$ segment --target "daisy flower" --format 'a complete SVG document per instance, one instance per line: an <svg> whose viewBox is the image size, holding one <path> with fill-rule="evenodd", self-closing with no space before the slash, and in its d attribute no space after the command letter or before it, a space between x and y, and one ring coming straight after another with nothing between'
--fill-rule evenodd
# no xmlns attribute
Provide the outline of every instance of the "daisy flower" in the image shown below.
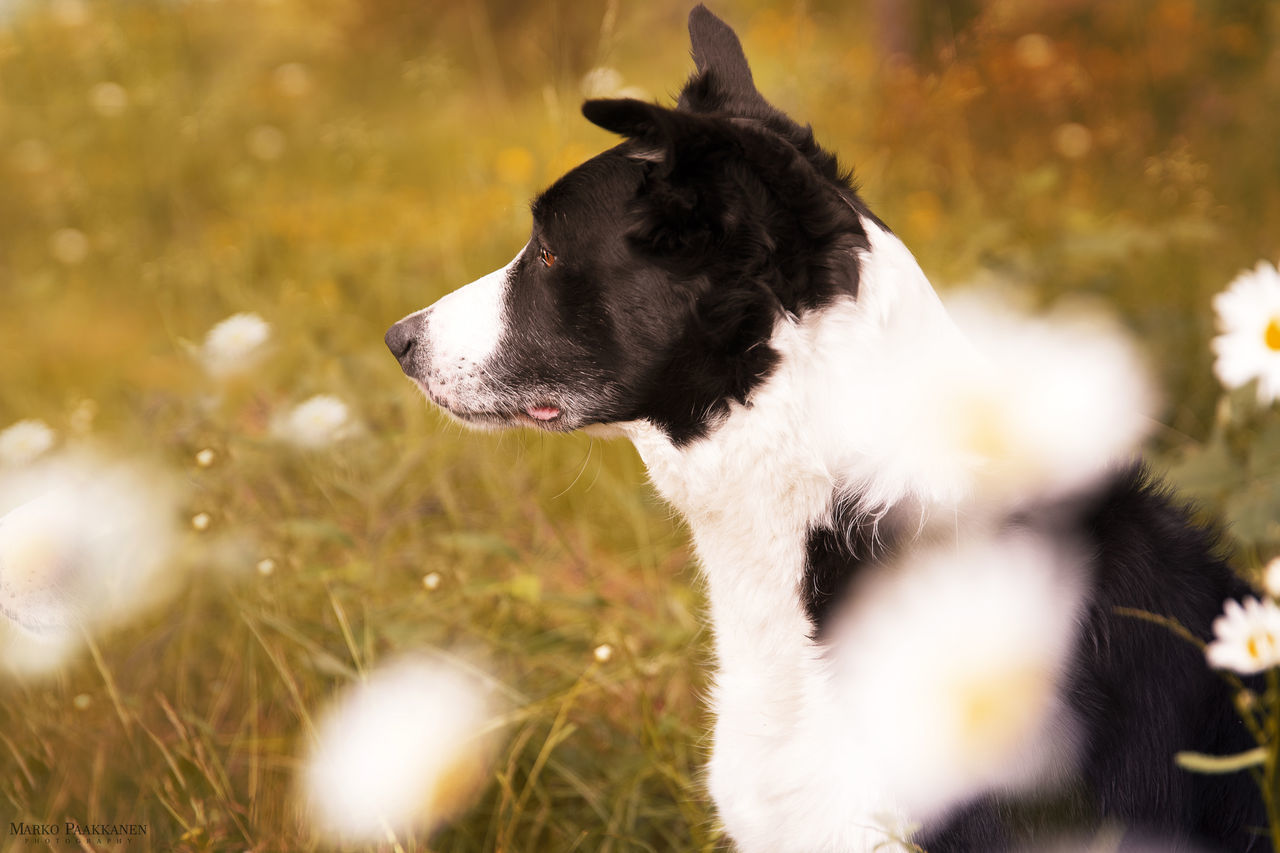
<svg viewBox="0 0 1280 853"><path fill-rule="evenodd" d="M43 421L29 419L19 421L0 432L0 464L16 466L32 462L50 449L55 442L55 433Z"/></svg>
<svg viewBox="0 0 1280 853"><path fill-rule="evenodd" d="M333 395L317 395L296 406L276 422L274 431L278 437L297 446L310 449L318 449L349 437L356 431L348 406L343 401Z"/></svg>
<svg viewBox="0 0 1280 853"><path fill-rule="evenodd" d="M943 811L967 791L1053 783L1074 746L1068 713L1064 715L1057 689L1076 637L1085 588L1076 556L1052 542L1025 532L1007 532L921 551L868 577L846 609L836 615L831 636L832 742L875 770L886 796L923 821Z"/></svg>
<svg viewBox="0 0 1280 853"><path fill-rule="evenodd" d="M116 626L172 589L175 578L170 559L176 546L176 530L172 521L178 501L174 488L163 478L136 464L113 463L86 455L74 455L36 464L0 479L0 619L10 629L43 639L69 652L76 648L81 630ZM32 669L56 666L64 656L53 654ZM9 658L7 643L0 639L0 658Z"/></svg>
<svg viewBox="0 0 1280 853"><path fill-rule="evenodd" d="M1213 303L1221 334L1213 339L1212 347L1216 356L1214 370L1221 383L1229 389L1239 388L1254 379L1258 379L1258 401L1263 406L1280 399L1280 274L1271 263L1259 262L1253 271L1240 274L1223 292L1214 297Z"/></svg>
<svg viewBox="0 0 1280 853"><path fill-rule="evenodd" d="M200 350L200 358L206 370L216 378L225 378L245 372L257 364L270 337L271 329L269 324L255 313L237 313L216 324L207 334Z"/></svg>
<svg viewBox="0 0 1280 853"><path fill-rule="evenodd" d="M80 555L75 540L73 508L60 495L47 493L16 507L0 518L0 612L19 625L38 634L68 627L77 617L80 604L75 591L75 567Z"/></svg>
<svg viewBox="0 0 1280 853"><path fill-rule="evenodd" d="M1246 597L1242 604L1234 600L1225 601L1224 614L1213 622L1215 638L1206 648L1206 658L1211 666L1218 669L1228 669L1241 674L1250 675L1280 665L1280 608L1271 600L1260 601L1252 597Z"/></svg>
<svg viewBox="0 0 1280 853"><path fill-rule="evenodd" d="M1139 352L1119 324L1099 312L1059 310L1041 317L1022 313L991 293L952 294L947 306L956 333L921 343L915 333L890 341L890 355L876 365L876 377L857 381L873 384L877 407L874 413L858 415L865 457L876 459L882 473L868 475L868 481L904 483L928 503L945 504L968 500L999 509L1021 502L1076 493L1107 475L1113 463L1134 453L1147 433L1156 398ZM874 495L868 506L895 501L900 495ZM856 471L861 463L854 459L849 469Z"/></svg>
<svg viewBox="0 0 1280 853"><path fill-rule="evenodd" d="M470 805L487 777L493 743L495 710L488 688L474 675L434 660L408 659L374 672L364 681L347 689L317 722L316 739L300 778L303 800L316 828L326 836L345 841L382 842L391 834L429 833Z"/></svg>

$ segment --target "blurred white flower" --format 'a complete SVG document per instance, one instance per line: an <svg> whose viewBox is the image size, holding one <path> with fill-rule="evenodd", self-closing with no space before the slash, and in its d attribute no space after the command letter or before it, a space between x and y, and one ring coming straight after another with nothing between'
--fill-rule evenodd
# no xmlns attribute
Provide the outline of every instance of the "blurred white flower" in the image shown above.
<svg viewBox="0 0 1280 853"><path fill-rule="evenodd" d="M423 577L422 580L423 585L427 590L434 591L440 586L442 579L441 575L437 572L430 572Z"/></svg>
<svg viewBox="0 0 1280 853"><path fill-rule="evenodd" d="M128 92L118 83L107 81L93 85L89 94L90 103L95 112L104 117L113 118L122 115L127 108L129 103Z"/></svg>
<svg viewBox="0 0 1280 853"><path fill-rule="evenodd" d="M207 372L216 378L225 378L244 373L259 363L271 334L271 326L257 314L244 312L233 315L216 324L207 334L200 351L200 358Z"/></svg>
<svg viewBox="0 0 1280 853"><path fill-rule="evenodd" d="M64 228L56 231L50 236L49 250L56 260L69 266L73 266L82 262L87 255L90 247L88 238L82 231L72 228Z"/></svg>
<svg viewBox="0 0 1280 853"><path fill-rule="evenodd" d="M259 561L256 566L256 569L259 574L263 576L270 576L275 571L276 565L275 560L268 558L264 558Z"/></svg>
<svg viewBox="0 0 1280 853"><path fill-rule="evenodd" d="M590 69L581 79L580 88L582 95L587 98L598 98L614 96L623 86L623 78L620 72L615 69L601 66Z"/></svg>
<svg viewBox="0 0 1280 853"><path fill-rule="evenodd" d="M391 834L429 833L470 805L486 780L494 743L496 711L491 694L479 677L435 660L407 659L373 672L366 680L347 689L318 721L314 745L301 776L303 799L316 828L328 836L345 841L383 842Z"/></svg>
<svg viewBox="0 0 1280 853"><path fill-rule="evenodd" d="M273 161L278 159L283 155L286 145L286 137L281 130L271 125L259 125L250 130L246 138L246 144L251 154L258 159L265 161Z"/></svg>
<svg viewBox="0 0 1280 853"><path fill-rule="evenodd" d="M1272 264L1262 261L1252 271L1241 273L1213 302L1221 334L1213 339L1212 347L1216 357L1214 367L1215 373L1224 386L1231 389L1238 388L1254 379L1258 380L1258 400L1263 406L1280 398L1280 274Z"/></svg>
<svg viewBox="0 0 1280 853"><path fill-rule="evenodd" d="M1275 599L1280 599L1280 555L1270 561L1264 569L1263 578L1263 585L1267 595Z"/></svg>
<svg viewBox="0 0 1280 853"><path fill-rule="evenodd" d="M606 663L612 658L613 650L609 644L601 644L595 648L593 655L595 660L600 663Z"/></svg>
<svg viewBox="0 0 1280 853"><path fill-rule="evenodd" d="M277 91L286 96L295 98L304 96L309 92L312 86L310 73L305 65L295 62L279 65L272 74L272 82Z"/></svg>
<svg viewBox="0 0 1280 853"><path fill-rule="evenodd" d="M1224 615L1213 622L1215 638L1206 648L1206 658L1211 666L1218 669L1229 669L1241 674L1250 675L1280 665L1280 609L1274 601L1246 597L1242 605L1234 600L1225 601Z"/></svg>
<svg viewBox="0 0 1280 853"><path fill-rule="evenodd" d="M867 442L871 458L896 460L898 480L930 484L926 499L947 502L966 500L1001 506L1076 492L1106 475L1115 462L1133 454L1150 427L1156 398L1137 350L1116 323L1097 313L1059 311L1045 316L1020 315L1003 300L988 294L954 294L947 307L962 338L940 337L922 345L915 333L904 335L879 370L876 387L878 405Z"/></svg>
<svg viewBox="0 0 1280 853"><path fill-rule="evenodd" d="M82 650L82 638L72 629L63 629L55 631L35 632L5 617L4 613L0 611L0 674L21 679L34 680L48 677L54 674Z"/></svg>
<svg viewBox="0 0 1280 853"><path fill-rule="evenodd" d="M580 90L585 98L631 98L648 101L650 94L639 86L626 86L620 72L613 68L601 66L589 70L580 80Z"/></svg>
<svg viewBox="0 0 1280 853"><path fill-rule="evenodd" d="M28 464L47 452L54 445L56 438L55 433L42 421L34 419L26 419L15 423L0 432L0 464L12 466Z"/></svg>
<svg viewBox="0 0 1280 853"><path fill-rule="evenodd" d="M81 556L77 547L75 507L67 502L67 495L45 494L14 508L0 518L0 610L13 621L39 634L66 628L79 620L79 609L84 604L73 587L76 581L76 565Z"/></svg>
<svg viewBox="0 0 1280 853"><path fill-rule="evenodd" d="M211 467L216 460L216 452L209 448L204 448L197 452L195 456L195 461L198 467L205 468Z"/></svg>
<svg viewBox="0 0 1280 853"><path fill-rule="evenodd" d="M1086 487L1136 451L1150 429L1157 398L1141 356L1123 328L1110 316L1090 311L1062 311L1042 317L1021 317L988 304L980 308L973 304L974 313L962 310L958 315L962 330L974 341L988 368L983 377L952 400L968 430L964 449L982 457L982 489L1002 489L1019 497L1025 493L1059 494Z"/></svg>
<svg viewBox="0 0 1280 853"><path fill-rule="evenodd" d="M44 646L33 655L20 654L26 663L15 665L10 642L0 640L11 668L30 670L57 666L66 652L75 651L81 631L112 627L166 596L177 577L170 562L177 538L173 523L177 493L166 479L140 464L112 463L86 455L54 457L0 478L0 610L11 624L39 638Z"/></svg>
<svg viewBox="0 0 1280 853"><path fill-rule="evenodd" d="M346 404L333 395L317 395L296 406L275 423L273 431L279 438L300 447L311 449L322 448L354 435L356 428Z"/></svg>
<svg viewBox="0 0 1280 853"><path fill-rule="evenodd" d="M883 794L923 821L955 803L967 791L1050 783L1067 763L1076 742L1056 689L1076 636L1085 583L1073 550L1025 532L1013 532L924 551L869 577L847 609L836 616L830 641L833 690L830 745L858 758L850 764L875 767L883 780Z"/></svg>
<svg viewBox="0 0 1280 853"><path fill-rule="evenodd" d="M202 512L192 517L191 522L192 529L202 532L208 529L211 523L211 517L208 513Z"/></svg>

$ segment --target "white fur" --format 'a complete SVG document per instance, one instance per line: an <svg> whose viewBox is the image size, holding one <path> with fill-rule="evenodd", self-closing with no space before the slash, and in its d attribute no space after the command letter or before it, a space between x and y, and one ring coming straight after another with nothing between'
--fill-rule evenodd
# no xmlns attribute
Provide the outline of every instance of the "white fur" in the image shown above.
<svg viewBox="0 0 1280 853"><path fill-rule="evenodd" d="M495 390L488 381L489 367L496 353L507 324L505 301L511 271L524 249L507 265L453 291L417 314L423 315L423 324L417 340L418 350L430 358L428 363L419 365L426 391L436 401L450 408L465 399L472 408L483 408L496 400Z"/></svg>
<svg viewBox="0 0 1280 853"><path fill-rule="evenodd" d="M834 683L830 663L809 636L812 630L799 597L807 532L831 516L833 493L859 495L859 509L872 515L904 500L948 519L971 485L964 468L939 469L917 458L902 428L900 400L904 386L936 369L939 344L958 360L975 358L951 323L920 268L900 241L867 221L871 250L863 254L859 294L799 320L780 320L770 344L782 355L778 368L744 406L735 405L708 437L678 448L647 421L622 425L644 459L657 490L688 518L707 584L719 667L713 694L717 716L708 784L724 825L743 853L847 853L886 849L915 821L932 815L910 814L890 794L883 774L864 758L884 752L871 741L894 735L856 725L878 715L849 704L850 691Z"/></svg>

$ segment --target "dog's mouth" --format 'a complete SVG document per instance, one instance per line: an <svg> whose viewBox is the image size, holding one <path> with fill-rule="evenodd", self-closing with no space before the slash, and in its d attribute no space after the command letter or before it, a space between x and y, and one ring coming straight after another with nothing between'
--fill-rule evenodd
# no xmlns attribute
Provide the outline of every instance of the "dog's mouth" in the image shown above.
<svg viewBox="0 0 1280 853"><path fill-rule="evenodd" d="M522 413L536 421L544 423L549 423L558 420L563 413L559 407L551 405L537 405L526 408Z"/></svg>
<svg viewBox="0 0 1280 853"><path fill-rule="evenodd" d="M431 391L427 384L414 378L413 382L431 401L453 417L469 425L484 427L507 426L527 426L554 431L566 431L573 428L563 408L548 401L540 401L534 404L521 407L476 409L459 405L456 400L444 399Z"/></svg>

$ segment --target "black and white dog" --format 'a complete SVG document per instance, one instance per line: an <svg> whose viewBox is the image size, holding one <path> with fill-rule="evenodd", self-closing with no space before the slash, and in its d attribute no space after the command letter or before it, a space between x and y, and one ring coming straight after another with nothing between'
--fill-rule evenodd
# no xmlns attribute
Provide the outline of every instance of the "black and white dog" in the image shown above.
<svg viewBox="0 0 1280 853"><path fill-rule="evenodd" d="M626 140L570 171L534 201L531 239L509 264L394 324L385 340L406 374L437 404L466 425L567 431L588 428L630 438L658 489L689 521L707 586L719 665L713 697L717 718L708 784L727 833L747 853L872 851L903 843L931 852L1040 849L1066 834L1115 828L1180 849L1262 850L1266 842L1258 796L1247 776L1198 776L1177 769L1172 756L1182 749L1223 755L1253 746L1227 691L1196 648L1159 625L1116 612L1121 607L1159 613L1205 638L1225 599L1242 592L1205 532L1137 467L1114 472L1044 506L1026 504L984 523L992 536L1058 544L1067 580L1053 588L1064 638L1050 694L1001 767L977 770L922 797L872 753L892 755L893 738L912 733L867 730L884 698L839 680L831 662L837 637L858 637L862 579L920 546L938 517L958 529L980 514L963 509L965 489L914 457L909 442L886 439L885 371L909 387L912 373L893 361L919 339L936 352L964 345L912 255L860 199L833 155L759 94L734 31L700 5L688 22L696 67L673 109L629 99L587 101L585 117Z"/></svg>

